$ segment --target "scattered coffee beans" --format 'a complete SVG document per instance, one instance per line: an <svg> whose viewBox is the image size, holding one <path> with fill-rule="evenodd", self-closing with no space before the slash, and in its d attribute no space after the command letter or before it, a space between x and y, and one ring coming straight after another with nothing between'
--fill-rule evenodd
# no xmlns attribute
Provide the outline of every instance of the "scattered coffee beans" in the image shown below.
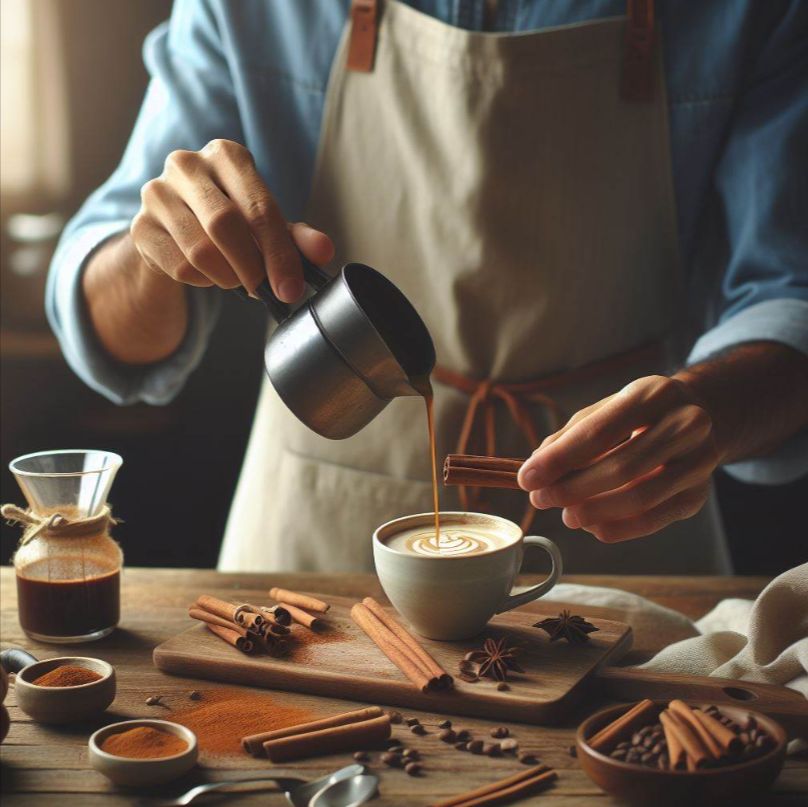
<svg viewBox="0 0 808 807"><path fill-rule="evenodd" d="M503 752L509 752L518 750L519 745L518 740L511 738L503 740L500 746Z"/></svg>
<svg viewBox="0 0 808 807"><path fill-rule="evenodd" d="M538 759L535 754L525 753L521 753L518 757L519 762L526 765L534 765L538 763Z"/></svg>
<svg viewBox="0 0 808 807"><path fill-rule="evenodd" d="M494 757L495 756L500 756L501 752L500 743L485 743L483 747L483 754Z"/></svg>
<svg viewBox="0 0 808 807"><path fill-rule="evenodd" d="M475 740L468 743L468 749L471 753L479 755L483 753L484 743L480 740Z"/></svg>
<svg viewBox="0 0 808 807"><path fill-rule="evenodd" d="M416 776L421 772L422 768L420 764L416 762L410 762L405 765L405 771L408 775L412 776Z"/></svg>
<svg viewBox="0 0 808 807"><path fill-rule="evenodd" d="M509 736L509 729L504 726L500 726L490 730L490 735L494 738L500 739Z"/></svg>
<svg viewBox="0 0 808 807"><path fill-rule="evenodd" d="M455 744L455 748L458 750L463 751L467 751L468 749L468 743L466 742L459 742Z"/></svg>
<svg viewBox="0 0 808 807"><path fill-rule="evenodd" d="M402 756L407 759L414 761L420 760L420 753L415 749L407 749L403 751Z"/></svg>
<svg viewBox="0 0 808 807"><path fill-rule="evenodd" d="M503 682L499 682L496 687L498 691L506 691L510 690L510 686L507 683Z"/></svg>
<svg viewBox="0 0 808 807"><path fill-rule="evenodd" d="M418 718L407 718L405 722L407 726L412 726L420 724L420 722Z"/></svg>
<svg viewBox="0 0 808 807"><path fill-rule="evenodd" d="M353 754L354 759L359 762L367 762L370 758L369 754L365 751L358 751Z"/></svg>
<svg viewBox="0 0 808 807"><path fill-rule="evenodd" d="M447 743L451 743L455 742L456 738L456 733L453 729L449 728L443 728L438 734L438 738L442 741Z"/></svg>
<svg viewBox="0 0 808 807"><path fill-rule="evenodd" d="M202 692L195 690L190 692L188 696L190 700L196 701L201 700L202 696Z"/></svg>
<svg viewBox="0 0 808 807"><path fill-rule="evenodd" d="M394 711L388 711L388 716L392 724L401 724L403 721L403 717L400 712Z"/></svg>
<svg viewBox="0 0 808 807"><path fill-rule="evenodd" d="M451 728L453 723L449 720L447 719L442 721L438 724L438 728L444 729Z"/></svg>
<svg viewBox="0 0 808 807"><path fill-rule="evenodd" d="M410 727L411 734L420 735L424 735L427 733L425 727L419 724L415 724Z"/></svg>
<svg viewBox="0 0 808 807"><path fill-rule="evenodd" d="M162 701L163 696L148 696L145 702L148 706L162 705L161 701Z"/></svg>
<svg viewBox="0 0 808 807"><path fill-rule="evenodd" d="M457 737L458 741L464 742L468 742L471 738L471 734L468 730L462 729L457 733Z"/></svg>

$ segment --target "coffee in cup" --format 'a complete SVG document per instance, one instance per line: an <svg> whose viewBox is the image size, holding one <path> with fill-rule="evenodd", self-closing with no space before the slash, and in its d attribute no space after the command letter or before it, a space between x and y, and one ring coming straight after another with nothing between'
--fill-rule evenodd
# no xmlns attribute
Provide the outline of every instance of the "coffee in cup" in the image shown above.
<svg viewBox="0 0 808 807"><path fill-rule="evenodd" d="M496 516L463 512L440 512L440 537L435 534L435 513L425 513L396 519L379 527L373 535L374 562L381 585L394 607L420 635L437 640L459 640L479 634L491 617L541 597L554 586L561 574L562 564L559 550L551 540L538 536L525 536L517 524ZM520 568L525 547L538 546L550 555L552 566L548 579L526 591L512 596L511 591Z"/></svg>

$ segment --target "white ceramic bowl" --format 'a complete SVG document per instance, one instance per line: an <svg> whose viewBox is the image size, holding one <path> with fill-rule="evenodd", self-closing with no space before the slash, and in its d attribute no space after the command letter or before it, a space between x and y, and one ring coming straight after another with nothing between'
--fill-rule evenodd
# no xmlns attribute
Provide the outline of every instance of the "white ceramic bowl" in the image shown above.
<svg viewBox="0 0 808 807"><path fill-rule="evenodd" d="M164 784L176 779L194 766L198 757L198 749L196 735L184 726L168 721L152 719L141 719L121 722L109 725L98 730L89 739L89 761L93 768L116 784L135 787L143 787ZM188 743L188 749L174 756L149 759L134 759L110 754L102 750L101 745L109 736L143 726L147 726L176 735Z"/></svg>

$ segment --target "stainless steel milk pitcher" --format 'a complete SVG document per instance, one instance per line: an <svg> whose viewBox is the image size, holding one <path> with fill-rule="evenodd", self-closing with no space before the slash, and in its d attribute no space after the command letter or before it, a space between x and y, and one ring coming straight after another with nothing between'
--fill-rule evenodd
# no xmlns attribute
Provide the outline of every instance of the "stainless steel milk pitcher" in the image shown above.
<svg viewBox="0 0 808 807"><path fill-rule="evenodd" d="M278 323L265 348L265 370L275 389L288 408L306 425L320 435L332 439L344 439L357 433L396 397L422 394L413 385L413 379L429 377L436 360L434 345L427 329L414 307L394 284L373 268L359 263L347 263L333 279L301 256L306 282L316 291L294 312L274 295L268 281L264 280L254 293L264 303Z"/></svg>

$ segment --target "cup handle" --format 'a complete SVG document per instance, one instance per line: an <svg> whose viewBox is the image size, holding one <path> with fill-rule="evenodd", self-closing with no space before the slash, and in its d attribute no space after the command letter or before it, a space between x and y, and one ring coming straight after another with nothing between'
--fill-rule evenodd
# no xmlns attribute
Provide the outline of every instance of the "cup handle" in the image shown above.
<svg viewBox="0 0 808 807"><path fill-rule="evenodd" d="M525 536L524 541L525 547L536 546L543 548L550 556L552 563L552 567L549 575L544 581L522 593L508 596L496 613L502 613L508 611L537 599L551 590L561 576L563 563L560 551L553 541L545 537L539 536Z"/></svg>

